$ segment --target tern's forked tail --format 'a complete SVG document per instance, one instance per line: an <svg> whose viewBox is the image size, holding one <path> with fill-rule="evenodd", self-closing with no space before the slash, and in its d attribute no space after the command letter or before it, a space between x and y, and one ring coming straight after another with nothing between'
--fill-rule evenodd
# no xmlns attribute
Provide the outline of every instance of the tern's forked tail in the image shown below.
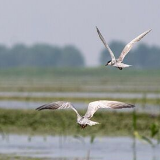
<svg viewBox="0 0 160 160"><path fill-rule="evenodd" d="M87 124L90 126L95 125L100 123L94 121L88 120Z"/></svg>
<svg viewBox="0 0 160 160"><path fill-rule="evenodd" d="M132 66L133 65L123 64L125 63L120 63L113 66L116 66L114 67L120 68L124 68Z"/></svg>

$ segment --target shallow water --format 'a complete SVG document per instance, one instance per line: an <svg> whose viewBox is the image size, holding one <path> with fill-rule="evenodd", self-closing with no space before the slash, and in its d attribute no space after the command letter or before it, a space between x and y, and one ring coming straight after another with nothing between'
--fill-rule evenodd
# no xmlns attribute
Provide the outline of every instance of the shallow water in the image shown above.
<svg viewBox="0 0 160 160"><path fill-rule="evenodd" d="M0 108L11 109L34 109L46 103L47 102L40 102L24 101L19 101L9 100L11 101L4 100L0 100ZM136 104L135 103L136 107L136 111L142 113L142 112L154 114L156 113L160 113L160 106L156 105L146 104L145 107L142 107L142 105ZM88 103L79 102L75 102L73 103L76 109L82 109L86 110L88 105ZM119 112L131 112L134 110L132 109L125 109L121 110L116 110ZM112 110L104 110L107 111L114 111Z"/></svg>
<svg viewBox="0 0 160 160"><path fill-rule="evenodd" d="M10 101L4 100L0 100L0 108L13 109L35 109L40 106L46 103L47 102L39 102L25 101L9 100ZM75 107L78 109L86 109L88 104L81 102L74 102ZM48 103L50 103L49 101Z"/></svg>
<svg viewBox="0 0 160 160"><path fill-rule="evenodd" d="M0 92L0 96L7 97L14 97L12 96L21 97L54 97L63 97L68 98L66 97L79 98L98 98L96 99L103 98L138 98L144 98L145 95L145 99L146 98L155 99L160 98L160 94L156 93L147 93L144 95L143 93L113 93L95 92Z"/></svg>
<svg viewBox="0 0 160 160"><path fill-rule="evenodd" d="M95 138L94 142L90 144L90 138L88 137L85 138L83 137L76 138L72 137L59 137L49 136L45 137L39 136L30 137L25 135L8 135L0 138L0 154L12 154L20 156L34 157L47 158L58 158L79 159L87 159L88 156L90 160L104 160L108 159L117 160L153 160L160 160L160 145L153 149L149 144L146 144L136 140L136 145L137 146L133 147L133 139L128 137L99 137Z"/></svg>

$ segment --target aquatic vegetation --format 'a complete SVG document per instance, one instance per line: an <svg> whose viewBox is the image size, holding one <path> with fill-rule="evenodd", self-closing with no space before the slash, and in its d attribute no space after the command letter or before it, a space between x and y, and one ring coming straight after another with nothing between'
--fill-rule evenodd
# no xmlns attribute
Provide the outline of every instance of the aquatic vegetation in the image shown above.
<svg viewBox="0 0 160 160"><path fill-rule="evenodd" d="M61 135L78 135L85 136L94 134L95 135L105 136L108 135L112 136L121 135L132 135L132 113L128 113L112 111L101 111L97 112L93 118L93 120L98 120L96 121L102 122L98 125L93 127L88 127L88 129L82 129L75 123L76 119L76 115L72 112L68 110L62 111L60 112L56 111L51 112L47 111L43 112L39 112L32 110L5 109L0 109L0 125L4 133L27 133L38 134ZM136 124L136 128L140 134L150 135L150 126L152 123L160 121L160 115L156 115L155 117L149 115L149 114L140 113L136 115L138 120ZM79 114L83 114L85 111L81 110Z"/></svg>
<svg viewBox="0 0 160 160"><path fill-rule="evenodd" d="M160 70L125 70L120 73L119 71L110 69L108 70L104 67L100 67L98 68L60 68L26 68L4 69L0 69L0 88L1 92L4 91L16 91L41 92L39 91L48 92L75 92L73 91L82 92L126 92L139 93L137 92L146 93L149 91L155 93L159 93L160 89L160 80L159 73L160 75Z"/></svg>
<svg viewBox="0 0 160 160"><path fill-rule="evenodd" d="M135 142L135 138L140 139L138 140L144 141L148 143L153 147L154 147L160 143L160 126L158 125L158 121L155 120L156 121L154 121L150 124L147 124L151 127L148 128L148 131L150 131L150 134L148 135L139 133L138 128L137 130L137 125L138 117L135 110L134 109L133 116L133 124L132 122L133 130L133 134L134 140ZM157 143L155 143L155 140L157 140ZM153 118L153 119L156 117L152 116Z"/></svg>
<svg viewBox="0 0 160 160"><path fill-rule="evenodd" d="M12 155L0 154L0 160L43 160L43 158L34 158L23 156L18 156L14 155L10 154ZM45 160L50 160L50 158L45 158ZM56 160L56 159L55 158L55 160Z"/></svg>

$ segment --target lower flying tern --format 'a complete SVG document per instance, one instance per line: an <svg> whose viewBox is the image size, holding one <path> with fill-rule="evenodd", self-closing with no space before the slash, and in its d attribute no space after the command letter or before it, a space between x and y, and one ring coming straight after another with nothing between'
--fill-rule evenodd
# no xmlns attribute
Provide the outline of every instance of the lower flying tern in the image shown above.
<svg viewBox="0 0 160 160"><path fill-rule="evenodd" d="M129 65L122 63L123 60L129 51L130 51L134 44L135 43L139 41L147 34L151 31L151 29L146 31L138 36L126 45L122 51L118 59L115 58L114 54L110 48L107 44L105 40L97 27L96 27L98 34L103 43L109 52L111 57L111 60L107 62L106 66L108 65L116 67L120 69L121 71L124 68L131 66L132 65Z"/></svg>
<svg viewBox="0 0 160 160"><path fill-rule="evenodd" d="M77 116L77 123L83 128L84 128L88 125L90 126L95 125L100 123L96 122L90 120L93 116L96 111L100 108L113 109L132 108L135 107L133 104L129 104L121 102L115 101L100 100L98 101L90 102L88 106L87 112L86 112L84 116L80 116L80 114L78 112L70 102L60 101L54 102L47 104L45 104L37 108L36 110L41 111L39 110L49 109L53 110L60 109L65 109L70 108L74 110Z"/></svg>

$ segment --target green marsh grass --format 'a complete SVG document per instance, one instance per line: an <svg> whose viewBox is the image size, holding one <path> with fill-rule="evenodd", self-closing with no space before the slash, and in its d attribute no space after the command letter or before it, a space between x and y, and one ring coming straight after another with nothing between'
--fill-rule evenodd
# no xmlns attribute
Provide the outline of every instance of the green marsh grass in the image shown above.
<svg viewBox="0 0 160 160"><path fill-rule="evenodd" d="M14 154L6 155L6 154L0 154L0 160L44 160L44 158L31 158L31 157L26 157L26 156L18 156ZM45 158L45 160L51 160L50 158ZM54 160L56 160L55 158ZM53 159L52 159L53 160Z"/></svg>
<svg viewBox="0 0 160 160"><path fill-rule="evenodd" d="M151 119L156 119L152 121L152 123L148 124L149 128L146 129L151 133L149 135L144 133L140 133L140 130L139 132L137 121L138 123L138 117L136 112L135 109L132 113L133 119L133 124L132 122L133 130L133 147L135 148L136 143L136 139L138 139L142 141L144 141L150 144L153 148L157 146L160 142L160 127L159 120L157 120L155 116L156 115L149 115L153 118ZM155 143L154 141L156 140L157 142Z"/></svg>
<svg viewBox="0 0 160 160"><path fill-rule="evenodd" d="M101 111L97 112L93 118L93 120L100 122L100 124L91 127L89 126L85 129L81 129L77 123L76 125L76 114L72 110L58 111L42 111L28 110L24 110L0 109L0 127L2 128L4 133L12 133L39 134L46 135L44 134L53 135L80 135L84 136L93 135L105 136L110 135L108 136L125 135L132 135L133 129L133 125L132 113L127 113L112 111L114 112ZM136 115L137 117L137 121L136 125L137 131L141 134L150 135L150 128L151 124L155 123L159 123L160 119L160 115L152 116L149 114L144 114L140 113ZM86 111L79 111L83 115Z"/></svg>
<svg viewBox="0 0 160 160"><path fill-rule="evenodd" d="M0 70L0 91L18 91L39 92L41 91L46 92L50 91L51 92L75 92L73 91L82 92L133 92L131 93L137 92L146 93L149 91L155 93L160 93L160 70L139 70L127 69L123 71L120 71L116 69L109 68L103 67L97 68L40 68L25 68L3 69Z"/></svg>

